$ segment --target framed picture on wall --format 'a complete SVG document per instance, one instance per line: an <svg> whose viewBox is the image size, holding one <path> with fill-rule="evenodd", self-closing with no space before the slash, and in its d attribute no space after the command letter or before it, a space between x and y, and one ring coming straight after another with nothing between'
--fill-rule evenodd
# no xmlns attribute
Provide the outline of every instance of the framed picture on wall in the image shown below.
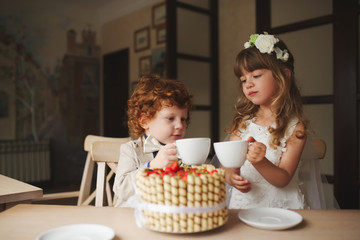
<svg viewBox="0 0 360 240"><path fill-rule="evenodd" d="M166 64L165 66L166 51L165 47L159 47L161 48L153 49L152 50L152 58L151 62L152 66L151 70L153 74L157 74L163 77L166 75Z"/></svg>
<svg viewBox="0 0 360 240"><path fill-rule="evenodd" d="M157 40L157 44L164 43L166 40L166 26L164 23L163 25L158 27L157 30L156 34Z"/></svg>
<svg viewBox="0 0 360 240"><path fill-rule="evenodd" d="M140 75L147 74L151 73L151 56L143 56L145 57L140 57L139 62L139 69Z"/></svg>
<svg viewBox="0 0 360 240"><path fill-rule="evenodd" d="M150 48L150 27L145 27L141 29L135 31L134 36L134 46L135 52L141 51L146 49Z"/></svg>
<svg viewBox="0 0 360 240"><path fill-rule="evenodd" d="M165 2L154 6L152 9L152 23L154 28L158 26L162 25L166 23L166 7Z"/></svg>
<svg viewBox="0 0 360 240"><path fill-rule="evenodd" d="M137 86L139 82L140 81L133 81L131 84L131 95L133 93Z"/></svg>

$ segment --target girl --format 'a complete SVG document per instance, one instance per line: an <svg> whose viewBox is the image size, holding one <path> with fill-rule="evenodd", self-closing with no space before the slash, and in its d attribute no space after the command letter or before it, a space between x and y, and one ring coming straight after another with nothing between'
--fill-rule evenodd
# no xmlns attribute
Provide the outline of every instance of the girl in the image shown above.
<svg viewBox="0 0 360 240"><path fill-rule="evenodd" d="M225 179L232 187L229 208L277 207L282 208L302 209L307 207L304 195L300 187L301 183L298 176L298 165L307 137L307 131L308 121L303 112L300 93L296 84L294 76L294 60L293 56L284 43L272 35L264 34L252 34L249 41L244 44L245 48L236 57L234 70L235 74L240 81L241 92L236 104L236 110L230 135L230 140L239 140L243 139L252 142L248 148L247 159L243 166L239 169L226 169Z"/></svg>
<svg viewBox="0 0 360 240"><path fill-rule="evenodd" d="M178 139L183 138L190 120L189 112L192 108L192 97L188 92L184 84L179 81L163 79L149 75L141 78L138 85L128 102L128 123L129 129L133 137L137 139L122 145L120 151L120 156L113 189L118 199L115 206L126 206L127 199L134 194L134 185L137 170L142 167L161 168L170 166L172 163L178 160L176 147L173 143Z"/></svg>

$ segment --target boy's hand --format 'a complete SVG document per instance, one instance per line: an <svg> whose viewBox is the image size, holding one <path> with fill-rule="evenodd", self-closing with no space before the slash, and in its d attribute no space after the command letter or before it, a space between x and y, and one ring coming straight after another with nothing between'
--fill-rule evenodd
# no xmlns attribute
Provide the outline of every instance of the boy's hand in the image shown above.
<svg viewBox="0 0 360 240"><path fill-rule="evenodd" d="M241 176L240 175L240 168L226 168L225 171L225 178L226 182L240 191L244 193L246 193L250 191L251 189L251 183L246 179L245 179Z"/></svg>
<svg viewBox="0 0 360 240"><path fill-rule="evenodd" d="M150 163L150 167L153 168L158 168L169 167L173 162L178 160L177 156L177 152L176 147L174 144L170 143L168 144L167 144L160 149L156 156Z"/></svg>

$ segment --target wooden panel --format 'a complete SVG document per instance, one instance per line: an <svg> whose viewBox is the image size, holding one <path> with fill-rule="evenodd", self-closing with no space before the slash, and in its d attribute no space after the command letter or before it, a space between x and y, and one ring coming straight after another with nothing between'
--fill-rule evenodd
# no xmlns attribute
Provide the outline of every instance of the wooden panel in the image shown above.
<svg viewBox="0 0 360 240"><path fill-rule="evenodd" d="M201 8L208 9L210 8L210 5L209 0L194 0L196 1L192 0L178 0L178 2L189 4L193 5L191 6L196 6Z"/></svg>
<svg viewBox="0 0 360 240"><path fill-rule="evenodd" d="M177 51L180 53L188 53L193 55L204 56L210 56L210 43L209 39L210 33L210 23L209 16L204 14L200 14L195 12L180 8L178 8L177 13L178 18L177 19L178 23L177 34Z"/></svg>
<svg viewBox="0 0 360 240"><path fill-rule="evenodd" d="M291 23L302 21L330 14L332 14L332 0L315 0L317 1L309 0L277 0L275 1L271 1L271 11L272 9L271 17L271 23L273 27L284 25Z"/></svg>
<svg viewBox="0 0 360 240"><path fill-rule="evenodd" d="M208 0L209 8L201 6L205 1L200 2L195 0L177 1L167 0L167 45L167 74L169 78L178 79L186 82L187 85L190 85L189 90L201 101L195 100L195 105L210 112L207 121L209 121L211 138L216 141L219 139L219 95L218 88L219 84L218 49L218 0ZM201 71L190 66L192 72L189 71L189 66L185 67L185 72L180 71L179 66L186 61L191 61L199 66L209 64L205 73L204 67ZM199 73L197 76L193 73ZM203 124L197 127L203 127Z"/></svg>
<svg viewBox="0 0 360 240"><path fill-rule="evenodd" d="M186 138L187 137L210 137L211 139L211 134L210 130L211 128L211 124L210 111L196 111L196 110L191 113L191 122L187 130Z"/></svg>
<svg viewBox="0 0 360 240"><path fill-rule="evenodd" d="M326 142L327 148L326 156L321 162L322 169L324 174L334 175L334 169L333 167L334 163L334 149L333 144L334 138L332 129L334 128L333 119L333 104L313 104L311 105L304 105L305 114L306 113L310 120L310 126L316 137L322 139Z"/></svg>
<svg viewBox="0 0 360 240"><path fill-rule="evenodd" d="M334 0L334 16L337 20L334 26L334 88L335 92L334 105L334 140L335 150L334 154L335 160L335 194L342 208L359 208L359 189L358 182L359 176L358 167L359 163L358 152L358 127L359 121L357 111L356 85L357 81L357 52L353 50L358 48L358 44L356 36L358 36L357 13L358 2L356 0L348 1Z"/></svg>
<svg viewBox="0 0 360 240"><path fill-rule="evenodd" d="M302 96L327 95L333 94L333 43L332 39L333 31L332 32L333 24L327 24L298 31L294 31L278 35L287 45L294 56L295 60L295 75L301 90Z"/></svg>
<svg viewBox="0 0 360 240"><path fill-rule="evenodd" d="M194 103L197 105L211 105L210 92L211 94L210 70L210 64L205 62L193 61L186 60L182 59L178 59L178 66L177 64L178 72L178 80L183 81L186 85L189 91L194 97Z"/></svg>

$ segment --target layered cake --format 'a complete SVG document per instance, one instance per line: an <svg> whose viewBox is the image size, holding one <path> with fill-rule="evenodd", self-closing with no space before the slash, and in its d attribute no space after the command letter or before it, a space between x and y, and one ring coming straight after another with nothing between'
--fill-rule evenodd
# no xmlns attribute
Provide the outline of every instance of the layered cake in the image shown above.
<svg viewBox="0 0 360 240"><path fill-rule="evenodd" d="M170 168L158 169L144 168L138 171L136 181L137 188L140 195L140 204L146 227L158 231L178 233L188 233L205 231L213 229L223 225L228 220L228 212L226 204L226 190L223 169L215 169L213 165L189 166L179 166L176 161Z"/></svg>

